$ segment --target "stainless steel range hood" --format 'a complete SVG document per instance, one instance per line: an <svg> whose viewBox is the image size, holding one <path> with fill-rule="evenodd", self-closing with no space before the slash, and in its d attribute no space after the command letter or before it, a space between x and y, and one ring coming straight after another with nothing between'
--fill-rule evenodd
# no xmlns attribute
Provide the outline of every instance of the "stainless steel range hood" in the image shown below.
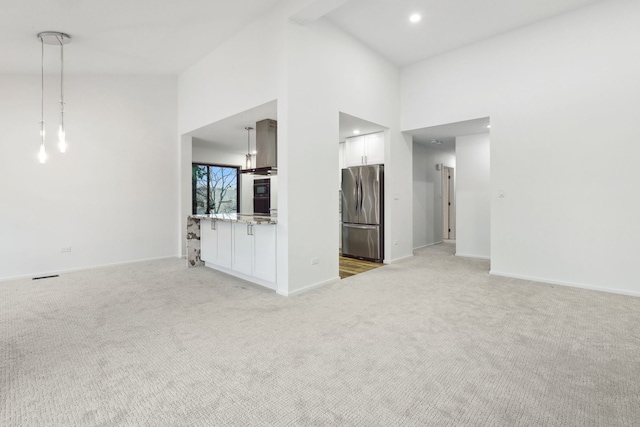
<svg viewBox="0 0 640 427"><path fill-rule="evenodd" d="M277 173L277 120L266 119L256 122L256 168L244 169L239 172L243 173L262 175L272 175Z"/></svg>

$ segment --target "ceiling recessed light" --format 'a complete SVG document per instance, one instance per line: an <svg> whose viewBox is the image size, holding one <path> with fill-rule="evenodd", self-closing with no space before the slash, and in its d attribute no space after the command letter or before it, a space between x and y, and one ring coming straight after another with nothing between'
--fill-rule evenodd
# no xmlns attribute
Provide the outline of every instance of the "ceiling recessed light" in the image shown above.
<svg viewBox="0 0 640 427"><path fill-rule="evenodd" d="M417 13L413 13L409 18L410 22L415 23L419 22L421 19L421 15Z"/></svg>
<svg viewBox="0 0 640 427"><path fill-rule="evenodd" d="M491 127L491 125L489 124L485 126L487 127L486 128L490 129Z"/></svg>
<svg viewBox="0 0 640 427"><path fill-rule="evenodd" d="M353 131L353 134L357 135L360 134L360 130L356 129Z"/></svg>
<svg viewBox="0 0 640 427"><path fill-rule="evenodd" d="M438 144L438 145L442 144L442 141L438 140L431 140L430 143L433 144Z"/></svg>

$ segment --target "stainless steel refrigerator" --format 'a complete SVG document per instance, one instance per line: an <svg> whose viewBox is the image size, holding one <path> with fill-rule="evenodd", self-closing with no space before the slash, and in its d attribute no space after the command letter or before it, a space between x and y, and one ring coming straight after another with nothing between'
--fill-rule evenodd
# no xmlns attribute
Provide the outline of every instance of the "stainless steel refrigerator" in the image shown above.
<svg viewBox="0 0 640 427"><path fill-rule="evenodd" d="M342 170L342 254L345 256L374 261L382 263L384 256L384 231L383 227L384 221L384 165L372 165L347 168Z"/></svg>

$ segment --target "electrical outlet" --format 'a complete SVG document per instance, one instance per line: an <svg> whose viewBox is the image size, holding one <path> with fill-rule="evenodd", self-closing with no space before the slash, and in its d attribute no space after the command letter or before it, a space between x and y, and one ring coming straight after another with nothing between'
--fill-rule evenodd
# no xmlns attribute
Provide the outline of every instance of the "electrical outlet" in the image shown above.
<svg viewBox="0 0 640 427"><path fill-rule="evenodd" d="M60 251L62 253L67 253L71 252L71 247L69 246L67 247L62 247Z"/></svg>
<svg viewBox="0 0 640 427"><path fill-rule="evenodd" d="M311 261L311 265L317 265L319 263L319 259L317 258L312 258Z"/></svg>

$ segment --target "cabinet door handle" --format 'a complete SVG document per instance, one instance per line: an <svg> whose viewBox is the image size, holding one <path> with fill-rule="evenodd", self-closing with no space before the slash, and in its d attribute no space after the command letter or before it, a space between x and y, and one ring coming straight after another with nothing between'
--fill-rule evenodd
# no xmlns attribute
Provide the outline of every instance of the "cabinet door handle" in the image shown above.
<svg viewBox="0 0 640 427"><path fill-rule="evenodd" d="M217 230L217 221L212 220L211 223L211 230Z"/></svg>
<svg viewBox="0 0 640 427"><path fill-rule="evenodd" d="M368 164L368 160L366 154L364 157L364 163L365 165Z"/></svg>

